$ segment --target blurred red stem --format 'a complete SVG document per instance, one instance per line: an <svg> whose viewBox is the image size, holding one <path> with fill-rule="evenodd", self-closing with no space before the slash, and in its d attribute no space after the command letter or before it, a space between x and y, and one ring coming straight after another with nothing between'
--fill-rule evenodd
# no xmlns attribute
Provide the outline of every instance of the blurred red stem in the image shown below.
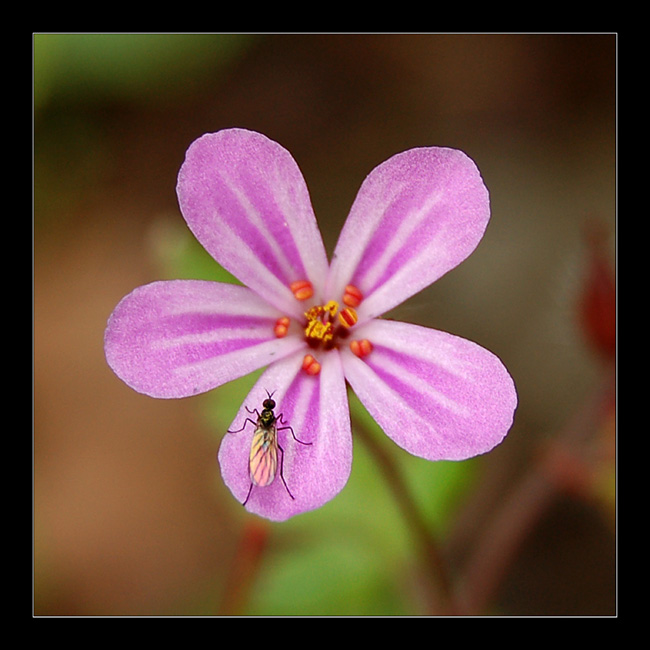
<svg viewBox="0 0 650 650"><path fill-rule="evenodd" d="M220 608L219 615L224 616L239 616L245 614L249 599L249 595L253 585L266 548L270 531L269 524L262 520L252 519L245 522L241 534L241 539L237 545L236 551L228 575Z"/></svg>

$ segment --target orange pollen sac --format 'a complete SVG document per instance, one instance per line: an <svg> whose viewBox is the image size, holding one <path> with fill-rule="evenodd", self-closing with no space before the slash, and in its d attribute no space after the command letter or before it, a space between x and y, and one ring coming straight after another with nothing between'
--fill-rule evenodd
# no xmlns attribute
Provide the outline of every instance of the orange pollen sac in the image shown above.
<svg viewBox="0 0 650 650"><path fill-rule="evenodd" d="M306 354L303 360L302 369L309 375L315 376L319 374L321 369L320 363L310 354Z"/></svg>
<svg viewBox="0 0 650 650"><path fill-rule="evenodd" d="M342 325L348 328L353 326L358 321L358 317L356 312L352 307L348 307L339 312L338 317Z"/></svg>
<svg viewBox="0 0 650 650"><path fill-rule="evenodd" d="M350 307L358 307L363 299L363 295L361 291L355 286L350 284L345 287L344 295L342 300L344 304Z"/></svg>
<svg viewBox="0 0 650 650"><path fill-rule="evenodd" d="M350 348L353 354L360 358L363 358L369 355L372 351L373 347L371 342L366 339L359 340L352 340L350 343Z"/></svg>
<svg viewBox="0 0 650 650"><path fill-rule="evenodd" d="M290 284L290 289L296 298L301 301L307 300L313 296L313 287L311 283L307 280L300 280Z"/></svg>
<svg viewBox="0 0 650 650"><path fill-rule="evenodd" d="M282 338L286 336L288 332L288 330L290 323L290 319L286 316L278 319L275 324L274 329L274 333L277 338Z"/></svg>

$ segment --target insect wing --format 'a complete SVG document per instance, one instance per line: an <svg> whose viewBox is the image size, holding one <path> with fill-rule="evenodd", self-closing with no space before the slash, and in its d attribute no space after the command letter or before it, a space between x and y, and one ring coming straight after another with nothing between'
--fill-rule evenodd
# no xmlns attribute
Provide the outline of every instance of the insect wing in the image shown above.
<svg viewBox="0 0 650 650"><path fill-rule="evenodd" d="M251 480L255 485L264 487L270 485L275 478L277 470L278 452L276 432L275 424L269 427L258 426L255 431L252 441L250 451L249 467Z"/></svg>

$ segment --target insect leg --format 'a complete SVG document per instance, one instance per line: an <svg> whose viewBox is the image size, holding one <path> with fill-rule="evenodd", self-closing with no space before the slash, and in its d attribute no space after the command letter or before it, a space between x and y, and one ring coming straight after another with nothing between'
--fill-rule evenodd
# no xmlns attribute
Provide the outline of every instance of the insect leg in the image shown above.
<svg viewBox="0 0 650 650"><path fill-rule="evenodd" d="M255 427L258 426L256 422L250 418L246 418L245 422L244 420L244 425L238 430L229 430L226 432L231 433L237 433L242 431L245 427L247 422L251 422Z"/></svg>
<svg viewBox="0 0 650 650"><path fill-rule="evenodd" d="M247 496L242 505L245 506L249 499L252 491L253 485L252 481L247 495Z"/></svg>
<svg viewBox="0 0 650 650"><path fill-rule="evenodd" d="M298 439L295 434L291 426L287 425L288 426L280 427L276 430L280 431L285 430L290 430L293 437L298 443L305 445L312 445L312 442L306 442ZM283 414L279 414L277 418L278 422L282 424L286 424L283 419Z"/></svg>
<svg viewBox="0 0 650 650"><path fill-rule="evenodd" d="M288 487L285 479L283 475L283 470L284 452L283 448L278 444L278 448L281 454L280 463L280 477L288 493L292 500L296 500L295 499Z"/></svg>

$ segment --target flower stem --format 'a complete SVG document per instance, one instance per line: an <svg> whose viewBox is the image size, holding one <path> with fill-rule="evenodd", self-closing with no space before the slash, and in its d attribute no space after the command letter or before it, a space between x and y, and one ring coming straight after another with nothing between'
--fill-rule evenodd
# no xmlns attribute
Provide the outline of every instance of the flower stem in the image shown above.
<svg viewBox="0 0 650 650"><path fill-rule="evenodd" d="M384 474L408 526L418 544L423 563L426 568L427 585L432 603L432 614L441 615L448 615L456 613L455 609L451 582L448 575L446 564L443 558L438 544L431 532L408 488L404 479L392 456L379 444L360 419L353 416L353 430L363 441L366 446L373 455Z"/></svg>
<svg viewBox="0 0 650 650"><path fill-rule="evenodd" d="M240 541L237 546L236 554L232 562L224 590L224 595L220 607L219 616L239 616L245 613L248 602L248 597L255 579L265 551L271 527L264 521L253 519L244 523Z"/></svg>
<svg viewBox="0 0 650 650"><path fill-rule="evenodd" d="M598 386L554 437L551 449L535 462L530 463L525 474L518 483L514 485L510 494L502 498L499 506L491 516L485 530L478 535L472 551L462 570L462 580L458 582L457 591L465 613L470 616L481 615L487 611L498 593L510 564L524 542L555 498L567 490L567 470L574 474L572 482L579 482L584 462L588 462L590 441L599 428L598 423L612 402L615 388L613 372L606 368L602 384ZM567 460L572 463L567 469Z"/></svg>

